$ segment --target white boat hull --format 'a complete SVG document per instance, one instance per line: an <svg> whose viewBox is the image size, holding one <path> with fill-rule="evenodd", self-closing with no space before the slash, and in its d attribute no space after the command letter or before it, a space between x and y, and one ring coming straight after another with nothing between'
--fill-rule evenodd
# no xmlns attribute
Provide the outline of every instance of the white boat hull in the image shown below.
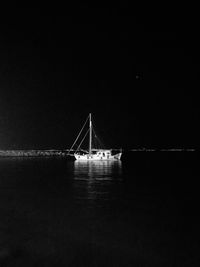
<svg viewBox="0 0 200 267"><path fill-rule="evenodd" d="M83 155L77 154L75 152L74 156L76 160L81 161L104 161L102 160L107 161L111 161L120 160L122 153L118 153L114 155L108 155L110 156L104 155L106 156L95 154L90 155L88 154Z"/></svg>

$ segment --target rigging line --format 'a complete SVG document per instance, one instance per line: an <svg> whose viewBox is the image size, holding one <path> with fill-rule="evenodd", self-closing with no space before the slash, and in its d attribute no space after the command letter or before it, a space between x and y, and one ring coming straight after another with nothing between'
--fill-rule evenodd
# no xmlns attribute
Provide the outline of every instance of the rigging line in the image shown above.
<svg viewBox="0 0 200 267"><path fill-rule="evenodd" d="M69 150L67 155L69 155L69 154L73 148L76 143L84 128L89 118L89 114L83 126L80 131L73 144Z"/></svg>
<svg viewBox="0 0 200 267"><path fill-rule="evenodd" d="M89 128L86 133L80 143L78 147L75 152L75 154L80 147L83 142L89 131Z"/></svg>
<svg viewBox="0 0 200 267"><path fill-rule="evenodd" d="M94 129L97 129L95 122L93 121L93 131L95 135L96 138L100 140L99 141L101 140L99 139L97 134L95 130Z"/></svg>
<svg viewBox="0 0 200 267"><path fill-rule="evenodd" d="M94 129L93 127L93 131L94 139L93 137L94 147L98 149L98 148L102 148L99 146L101 145L94 130Z"/></svg>
<svg viewBox="0 0 200 267"><path fill-rule="evenodd" d="M96 139L97 138L93 137L92 141L93 139L93 148L97 149L95 148L97 148L97 144ZM94 133L92 134L94 135Z"/></svg>
<svg viewBox="0 0 200 267"><path fill-rule="evenodd" d="M95 131L93 127L93 130L95 137L99 143L102 147L103 148L105 148L105 146L101 140L100 140Z"/></svg>

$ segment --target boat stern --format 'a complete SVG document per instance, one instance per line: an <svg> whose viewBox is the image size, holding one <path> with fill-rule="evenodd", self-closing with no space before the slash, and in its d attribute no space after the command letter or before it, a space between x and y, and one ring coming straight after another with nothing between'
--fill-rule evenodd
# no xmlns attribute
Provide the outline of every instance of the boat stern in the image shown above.
<svg viewBox="0 0 200 267"><path fill-rule="evenodd" d="M120 153L115 154L114 157L115 159L120 160L122 155L121 151Z"/></svg>

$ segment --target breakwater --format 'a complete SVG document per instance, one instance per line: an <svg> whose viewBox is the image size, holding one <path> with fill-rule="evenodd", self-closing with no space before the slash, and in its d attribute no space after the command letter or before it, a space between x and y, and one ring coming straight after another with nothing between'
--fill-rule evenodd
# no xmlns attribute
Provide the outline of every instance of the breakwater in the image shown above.
<svg viewBox="0 0 200 267"><path fill-rule="evenodd" d="M0 150L0 157L70 157L70 158L74 156L72 154L68 155L68 150Z"/></svg>

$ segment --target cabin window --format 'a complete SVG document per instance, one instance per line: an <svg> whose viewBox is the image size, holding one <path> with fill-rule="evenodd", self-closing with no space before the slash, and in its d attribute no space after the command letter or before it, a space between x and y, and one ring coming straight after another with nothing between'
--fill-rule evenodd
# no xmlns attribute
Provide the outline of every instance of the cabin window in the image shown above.
<svg viewBox="0 0 200 267"><path fill-rule="evenodd" d="M105 157L105 153L103 153L104 158Z"/></svg>

